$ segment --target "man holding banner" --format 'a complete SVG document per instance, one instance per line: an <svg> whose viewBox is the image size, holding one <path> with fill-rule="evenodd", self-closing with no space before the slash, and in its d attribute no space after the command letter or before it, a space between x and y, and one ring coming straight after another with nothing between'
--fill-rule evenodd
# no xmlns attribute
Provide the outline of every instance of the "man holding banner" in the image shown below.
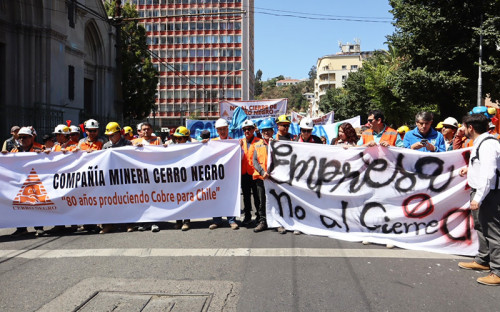
<svg viewBox="0 0 500 312"><path fill-rule="evenodd" d="M242 129L244 132L245 137L239 141L243 152L241 171L241 186L243 194L244 208L244 219L242 223L243 226L249 226L252 220L251 215L252 208L251 195L253 192L254 203L256 207L260 207L260 201L257 195L257 189L255 181L253 179L253 174L255 170L253 163L253 157L255 145L261 141L261 140L254 135L255 127L254 123L248 119L242 123ZM256 211L256 220L260 220L259 211Z"/></svg>
<svg viewBox="0 0 500 312"><path fill-rule="evenodd" d="M468 169L462 169L459 175L467 175L468 184L472 188L470 198L470 208L474 216L475 228L478 234L479 244L479 250L473 262L461 262L458 264L460 268L487 271L492 270L488 276L478 278L476 282L486 285L500 285L500 180L500 144L497 139L488 133L488 118L482 114L473 114L465 116L463 120L466 137L474 141L474 147L471 152Z"/></svg>
<svg viewBox="0 0 500 312"><path fill-rule="evenodd" d="M358 145L367 146L374 146L378 144L385 147L391 146L402 147L404 146L403 142L400 137L396 130L389 127L384 123L385 119L384 114L378 110L374 110L369 112L367 121L371 128L366 130L362 134L360 140L358 141Z"/></svg>
<svg viewBox="0 0 500 312"><path fill-rule="evenodd" d="M295 140L295 136L289 133L289 129L291 122L290 117L286 115L280 115L277 120L278 129L278 133L275 135L275 139L278 140L286 140L291 141Z"/></svg>

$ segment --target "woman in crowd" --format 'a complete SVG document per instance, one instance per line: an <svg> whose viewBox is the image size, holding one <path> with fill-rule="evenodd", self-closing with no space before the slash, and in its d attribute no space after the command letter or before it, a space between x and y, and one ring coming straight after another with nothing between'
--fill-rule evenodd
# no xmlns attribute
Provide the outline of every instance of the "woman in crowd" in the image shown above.
<svg viewBox="0 0 500 312"><path fill-rule="evenodd" d="M339 127L338 132L338 136L332 140L331 145L338 145L342 144L344 148L347 148L351 146L356 146L358 139L358 137L355 130L350 123L342 123Z"/></svg>

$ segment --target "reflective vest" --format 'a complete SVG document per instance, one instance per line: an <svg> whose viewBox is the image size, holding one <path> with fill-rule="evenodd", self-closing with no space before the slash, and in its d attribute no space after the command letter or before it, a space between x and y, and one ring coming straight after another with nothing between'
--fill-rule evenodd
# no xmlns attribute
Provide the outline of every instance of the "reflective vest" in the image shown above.
<svg viewBox="0 0 500 312"><path fill-rule="evenodd" d="M246 138L240 139L242 143L242 149L244 154L242 158L242 162L241 171L242 175L244 174L253 175L255 169L253 165L253 156L256 143L260 142L262 140L255 136L254 136L249 146L248 146Z"/></svg>
<svg viewBox="0 0 500 312"><path fill-rule="evenodd" d="M19 150L23 148L21 146L17 147L16 147L10 151L11 153L24 152L39 152L43 151L43 148L40 148L36 146L33 144L31 148L27 151Z"/></svg>
<svg viewBox="0 0 500 312"><path fill-rule="evenodd" d="M132 141L133 144L135 145L139 144L148 145L162 145L161 138L159 137L154 137L151 139L139 138Z"/></svg>
<svg viewBox="0 0 500 312"><path fill-rule="evenodd" d="M471 139L467 139L464 135L463 139L462 148L472 147L473 145L473 140Z"/></svg>
<svg viewBox="0 0 500 312"><path fill-rule="evenodd" d="M268 152L267 148L268 144L266 144L262 139L262 142L257 143L255 146L255 152L257 155L257 160L261 167L267 172L267 164ZM254 180L258 179L262 179L263 181L263 178L257 170L254 170L253 177Z"/></svg>
<svg viewBox="0 0 500 312"><path fill-rule="evenodd" d="M89 141L88 137L79 141L78 148L81 150L101 150L103 145L103 143L99 138L97 141L93 142Z"/></svg>
<svg viewBox="0 0 500 312"><path fill-rule="evenodd" d="M62 150L63 148L69 151L71 151L77 148L78 143L71 140L70 140L65 143L62 144L56 143L53 148L52 148L54 152L58 152Z"/></svg>
<svg viewBox="0 0 500 312"><path fill-rule="evenodd" d="M390 145L394 147L396 142L398 133L397 132L397 131L389 127L386 127L385 130L382 135L379 143L382 142L386 142ZM368 129L363 132L361 136L363 140L363 144L365 144L374 141L373 131L372 129Z"/></svg>

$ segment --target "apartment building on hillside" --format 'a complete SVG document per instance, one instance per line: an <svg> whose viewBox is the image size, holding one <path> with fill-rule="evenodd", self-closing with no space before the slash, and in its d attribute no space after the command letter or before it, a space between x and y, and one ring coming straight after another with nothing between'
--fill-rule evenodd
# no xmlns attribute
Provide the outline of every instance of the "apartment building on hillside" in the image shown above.
<svg viewBox="0 0 500 312"><path fill-rule="evenodd" d="M317 116L319 112L319 104L322 98L330 88L341 88L344 82L347 78L350 72L356 71L362 66L362 62L373 54L373 52L361 52L360 44L357 40L354 44L348 43L344 44L340 44L341 52L331 55L327 55L319 58L316 65L317 67L317 74L314 86L314 103L312 109L313 116Z"/></svg>
<svg viewBox="0 0 500 312"><path fill-rule="evenodd" d="M130 0L136 6L148 35L147 41L149 48L153 53L153 62L159 73L159 83L156 102L155 122L157 127L170 127L179 125L186 116L194 115L200 119L219 117L219 100L252 100L254 87L254 21L253 14L254 0Z"/></svg>

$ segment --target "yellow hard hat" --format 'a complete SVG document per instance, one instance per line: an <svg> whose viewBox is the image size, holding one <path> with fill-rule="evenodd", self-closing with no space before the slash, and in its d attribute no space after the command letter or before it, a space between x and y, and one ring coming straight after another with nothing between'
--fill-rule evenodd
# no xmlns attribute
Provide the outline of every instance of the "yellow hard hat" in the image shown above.
<svg viewBox="0 0 500 312"><path fill-rule="evenodd" d="M410 131L409 127L405 125L402 126L397 129L398 134L399 133L406 133Z"/></svg>
<svg viewBox="0 0 500 312"><path fill-rule="evenodd" d="M277 120L276 122L279 123L291 123L290 117L286 115L280 115Z"/></svg>
<svg viewBox="0 0 500 312"><path fill-rule="evenodd" d="M134 132L133 134L133 130L132 127L128 126L125 126L123 129L125 134L129 134L133 136Z"/></svg>
<svg viewBox="0 0 500 312"><path fill-rule="evenodd" d="M190 136L190 132L186 127L182 126L181 126L177 128L174 134L174 136L179 137L188 137Z"/></svg>
<svg viewBox="0 0 500 312"><path fill-rule="evenodd" d="M116 122L110 122L106 125L105 134L106 135L111 135L119 131L121 131L121 129L118 123Z"/></svg>
<svg viewBox="0 0 500 312"><path fill-rule="evenodd" d="M443 122L439 122L435 128L437 130L439 130L443 128Z"/></svg>
<svg viewBox="0 0 500 312"><path fill-rule="evenodd" d="M496 109L493 107L488 107L487 112L489 115L496 115Z"/></svg>

